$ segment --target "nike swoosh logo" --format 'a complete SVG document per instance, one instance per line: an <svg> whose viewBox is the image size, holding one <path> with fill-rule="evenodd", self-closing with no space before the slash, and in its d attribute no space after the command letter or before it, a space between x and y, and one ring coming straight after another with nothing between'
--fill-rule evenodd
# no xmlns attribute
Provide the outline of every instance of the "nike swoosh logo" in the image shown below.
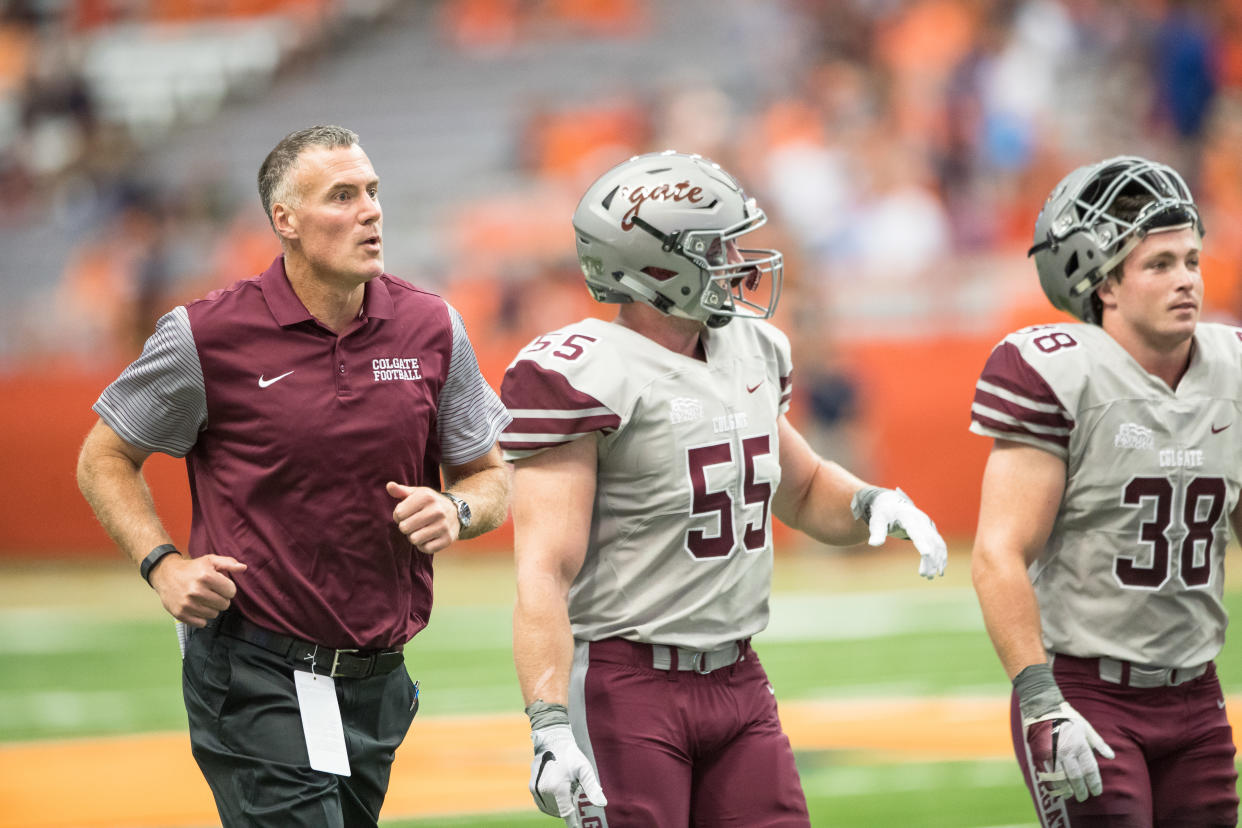
<svg viewBox="0 0 1242 828"><path fill-rule="evenodd" d="M258 380L258 386L261 388L266 388L295 372L292 370L271 379L265 379L262 374Z"/></svg>
<svg viewBox="0 0 1242 828"><path fill-rule="evenodd" d="M748 393L754 393L762 384L762 380L753 386L747 386Z"/></svg>
<svg viewBox="0 0 1242 828"><path fill-rule="evenodd" d="M1211 426L1211 430L1212 434L1216 434L1221 432L1229 428L1232 423L1230 423L1220 427Z"/></svg>
<svg viewBox="0 0 1242 828"><path fill-rule="evenodd" d="M1225 707L1225 702L1222 698L1220 701L1219 699L1217 703L1219 709L1224 709Z"/></svg>
<svg viewBox="0 0 1242 828"><path fill-rule="evenodd" d="M548 763L555 760L555 754L551 751L544 751L539 769L533 786L537 795L539 796L541 801L545 802L543 794L539 789L539 783L545 768Z"/></svg>

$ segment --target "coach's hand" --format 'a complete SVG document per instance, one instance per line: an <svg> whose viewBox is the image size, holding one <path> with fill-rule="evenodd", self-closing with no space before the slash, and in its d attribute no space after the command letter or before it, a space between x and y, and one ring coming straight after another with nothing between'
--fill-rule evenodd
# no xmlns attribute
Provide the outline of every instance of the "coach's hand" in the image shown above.
<svg viewBox="0 0 1242 828"><path fill-rule="evenodd" d="M593 768L574 740L564 705L547 703L537 700L525 709L532 722L531 737L534 749L529 788L536 805L545 814L564 819L568 828L582 828L582 816L578 805L580 795L594 805L603 807L608 804Z"/></svg>
<svg viewBox="0 0 1242 828"><path fill-rule="evenodd" d="M929 579L944 573L947 562L947 547L931 519L900 489L886 489L868 486L856 494L851 505L855 516L866 521L870 532L869 545L880 546L888 536L911 541L920 555L919 575Z"/></svg>
<svg viewBox="0 0 1242 828"><path fill-rule="evenodd" d="M1095 730L1063 697L1053 678L1049 664L1039 664L1026 667L1014 680L1022 713L1023 732L1036 778L1054 796L1067 798L1072 794L1079 802L1102 792L1102 781L1095 752L1108 759L1114 758L1114 752Z"/></svg>
<svg viewBox="0 0 1242 828"><path fill-rule="evenodd" d="M444 550L457 540L461 530L460 520L451 502L435 490L427 487L414 487L388 481L386 488L389 495L400 500L393 512L394 521L410 543L424 553L433 554Z"/></svg>
<svg viewBox="0 0 1242 828"><path fill-rule="evenodd" d="M176 619L192 626L201 628L229 607L238 590L231 576L246 570L245 564L229 556L206 555L195 558L186 558L174 554L163 557L150 572L150 583L156 590L165 609Z"/></svg>

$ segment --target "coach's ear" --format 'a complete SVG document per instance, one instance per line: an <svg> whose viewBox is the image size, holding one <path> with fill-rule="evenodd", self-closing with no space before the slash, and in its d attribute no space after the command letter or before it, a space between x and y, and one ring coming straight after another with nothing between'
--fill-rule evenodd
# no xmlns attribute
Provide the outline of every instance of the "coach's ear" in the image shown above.
<svg viewBox="0 0 1242 828"><path fill-rule="evenodd" d="M272 224L278 235L285 240L293 240L299 236L297 228L298 224L296 212L288 205L282 202L276 202L272 207Z"/></svg>

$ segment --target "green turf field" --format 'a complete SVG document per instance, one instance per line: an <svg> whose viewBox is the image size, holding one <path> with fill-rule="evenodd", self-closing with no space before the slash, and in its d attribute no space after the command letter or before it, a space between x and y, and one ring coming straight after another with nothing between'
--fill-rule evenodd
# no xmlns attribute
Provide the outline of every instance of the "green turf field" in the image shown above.
<svg viewBox="0 0 1242 828"><path fill-rule="evenodd" d="M1009 688L986 637L969 582L967 553L958 550L944 579L931 584L917 577L917 557L899 550L894 554L797 552L779 559L771 626L755 644L781 699L905 697L930 695L1005 696ZM69 738L74 736L185 729L173 628L152 594L125 564L0 567L0 646L7 668L0 672L0 741ZM815 826L1034 826L1033 813L1012 760L890 764L870 757L821 750L797 755ZM510 661L509 620L513 592L510 563L504 556L467 554L437 562L437 606L430 626L411 646L407 660L423 691L420 716L513 710L522 705ZM391 822L390 826L553 826L555 822L532 811L498 816ZM1228 645L1218 664L1226 691L1242 692L1242 665L1231 655L1242 643ZM1226 596L1231 612L1242 611L1242 588L1232 582Z"/></svg>

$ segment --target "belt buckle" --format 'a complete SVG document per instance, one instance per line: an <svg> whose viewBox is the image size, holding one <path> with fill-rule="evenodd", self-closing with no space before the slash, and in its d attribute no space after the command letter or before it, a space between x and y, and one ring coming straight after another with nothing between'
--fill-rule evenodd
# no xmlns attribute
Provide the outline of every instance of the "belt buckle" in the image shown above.
<svg viewBox="0 0 1242 828"><path fill-rule="evenodd" d="M706 675L712 672L711 668L704 669L704 665L706 653L702 651L696 651L692 658L691 665L694 672L701 675Z"/></svg>
<svg viewBox="0 0 1242 828"><path fill-rule="evenodd" d="M358 652L358 649L338 649L334 651L332 663L329 673L330 677L334 678L342 675L337 672L339 661L341 654L348 654Z"/></svg>

